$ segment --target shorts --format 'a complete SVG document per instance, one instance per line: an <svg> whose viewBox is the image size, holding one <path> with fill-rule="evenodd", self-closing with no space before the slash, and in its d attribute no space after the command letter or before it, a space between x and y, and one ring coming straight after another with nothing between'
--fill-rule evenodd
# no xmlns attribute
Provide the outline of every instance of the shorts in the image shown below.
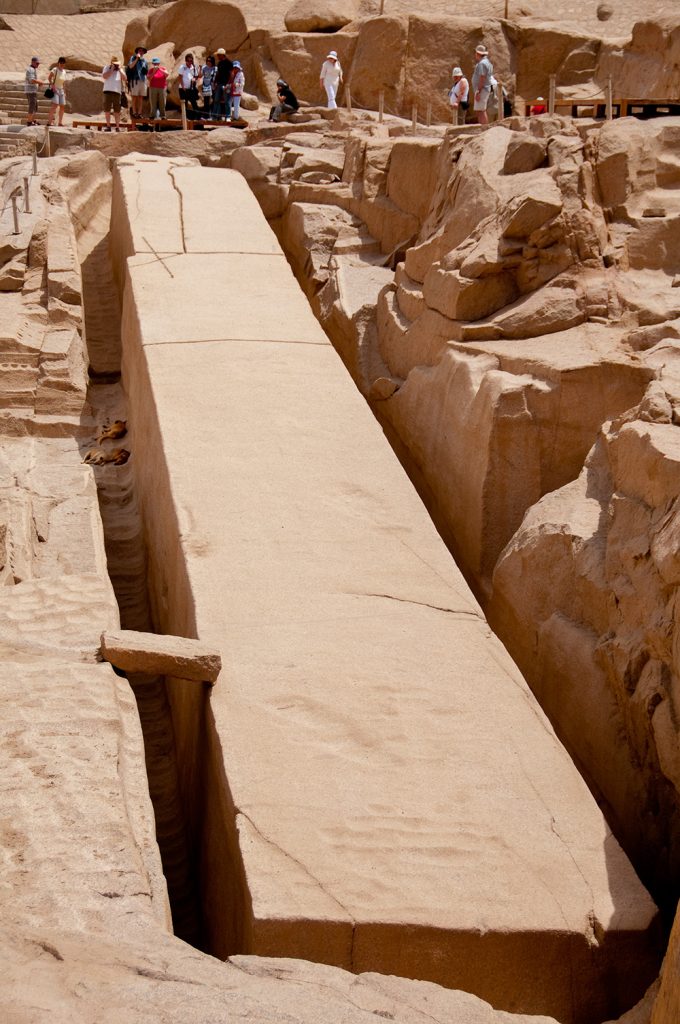
<svg viewBox="0 0 680 1024"><path fill-rule="evenodd" d="M103 110L106 112L110 112L119 113L121 109L121 93L110 91L105 91L103 94Z"/></svg>
<svg viewBox="0 0 680 1024"><path fill-rule="evenodd" d="M54 105L65 106L65 93L64 89L54 89L54 95L51 99L51 103Z"/></svg>
<svg viewBox="0 0 680 1024"><path fill-rule="evenodd" d="M491 93L491 87L485 87L479 91L479 98L477 98L477 94L475 92L474 105L473 109L476 111L486 111L489 101Z"/></svg>
<svg viewBox="0 0 680 1024"><path fill-rule="evenodd" d="M146 78L142 78L133 82L130 87L130 95L134 97L140 96L143 97L147 96L148 86Z"/></svg>
<svg viewBox="0 0 680 1024"><path fill-rule="evenodd" d="M26 95L28 103L28 114L34 114L38 112L38 98L37 93L27 93Z"/></svg>

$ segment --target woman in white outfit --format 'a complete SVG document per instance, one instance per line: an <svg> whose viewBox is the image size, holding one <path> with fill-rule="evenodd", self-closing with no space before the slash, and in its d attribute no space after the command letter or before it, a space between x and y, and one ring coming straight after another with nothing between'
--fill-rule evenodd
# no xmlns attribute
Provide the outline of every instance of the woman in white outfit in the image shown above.
<svg viewBox="0 0 680 1024"><path fill-rule="evenodd" d="M328 101L327 105L328 109L337 109L337 105L336 98L339 87L343 80L343 75L341 66L336 51L331 51L327 56L322 66L320 76L320 87L326 91Z"/></svg>
<svg viewBox="0 0 680 1024"><path fill-rule="evenodd" d="M465 123L465 113L469 107L469 84L461 68L457 66L453 68L452 73L453 84L449 92L449 101L452 109L453 123L458 124L460 119L459 110L463 111L462 123Z"/></svg>

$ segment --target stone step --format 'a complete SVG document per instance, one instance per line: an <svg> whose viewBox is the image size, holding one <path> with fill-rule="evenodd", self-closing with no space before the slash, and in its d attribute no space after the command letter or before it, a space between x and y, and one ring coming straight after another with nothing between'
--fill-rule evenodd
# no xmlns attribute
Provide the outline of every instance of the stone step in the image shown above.
<svg viewBox="0 0 680 1024"><path fill-rule="evenodd" d="M25 112L28 108L25 100L8 100L0 97L0 109L1 109L9 113L16 110L17 111ZM47 111L51 105L48 100L42 100L38 102L38 110Z"/></svg>

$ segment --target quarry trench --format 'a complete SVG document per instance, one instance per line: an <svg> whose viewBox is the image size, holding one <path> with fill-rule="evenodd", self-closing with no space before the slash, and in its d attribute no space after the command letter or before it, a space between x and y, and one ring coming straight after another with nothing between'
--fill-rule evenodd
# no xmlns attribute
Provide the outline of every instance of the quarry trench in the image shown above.
<svg viewBox="0 0 680 1024"><path fill-rule="evenodd" d="M175 740L164 678L130 674L126 676L134 694L144 737L146 769L156 826L156 834L167 884L175 935L201 949L199 902L186 816L180 800ZM89 381L87 398L97 422L127 421L126 400L121 384L120 303L109 256L111 201L110 181L93 215L77 236L83 288L83 310L87 348ZM122 466L93 466L104 538L108 571L116 598L122 629L153 632L147 585L147 555L143 526L135 494L134 472L130 461Z"/></svg>
<svg viewBox="0 0 680 1024"><path fill-rule="evenodd" d="M187 698L179 682L157 680L153 683L131 680L145 737L149 785L155 812L160 846L168 884L176 933L201 949L223 958L247 946L245 881L239 855L225 823L235 814L218 741L206 717L206 701L194 696ZM149 608L154 604L157 609L180 579L166 580L149 602L147 569L148 549L137 498L132 461L124 469L95 468L111 579L117 595L123 628L149 630L155 617ZM99 416L125 416L125 396L116 378L120 371L120 301L109 256L109 216L102 214L80 240L82 263L85 316L91 359L89 400ZM223 922L228 917L233 924L217 938L209 922L219 904ZM173 728L173 709L192 725L179 737ZM231 849L231 870L216 866L225 845ZM132 459L144 435L132 425ZM187 635L191 635L191 621L186 620ZM408 472L407 459L400 454Z"/></svg>

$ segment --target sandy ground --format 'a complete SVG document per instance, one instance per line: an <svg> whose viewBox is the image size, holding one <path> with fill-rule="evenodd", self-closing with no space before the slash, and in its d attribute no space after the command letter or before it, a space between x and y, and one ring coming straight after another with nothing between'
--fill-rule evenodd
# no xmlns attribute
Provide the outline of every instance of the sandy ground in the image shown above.
<svg viewBox="0 0 680 1024"><path fill-rule="evenodd" d="M12 31L0 31L0 71L22 70L26 67L33 53L37 53L46 61L53 61L60 53L86 55L104 64L113 49L119 49L127 22L139 14L139 10L125 10L108 13L73 16L20 16L6 15L4 19ZM537 0L507 0L510 19L529 14L547 23L554 23L577 30L584 30L610 38L628 35L637 20L667 16L680 17L680 0L649 0L642 6L635 0L606 0L613 10L612 17L605 22L599 21L596 12L602 0L567 0L559 5L546 5ZM262 28L285 32L284 17L293 0L245 0L241 5L251 29ZM444 17L456 14L486 18L503 17L506 0L479 0L466 7L455 7L450 0L428 0L427 15ZM401 16L410 13L423 13L423 7L412 0L384 0L384 14ZM366 16L379 14L380 0L362 0L361 13Z"/></svg>

